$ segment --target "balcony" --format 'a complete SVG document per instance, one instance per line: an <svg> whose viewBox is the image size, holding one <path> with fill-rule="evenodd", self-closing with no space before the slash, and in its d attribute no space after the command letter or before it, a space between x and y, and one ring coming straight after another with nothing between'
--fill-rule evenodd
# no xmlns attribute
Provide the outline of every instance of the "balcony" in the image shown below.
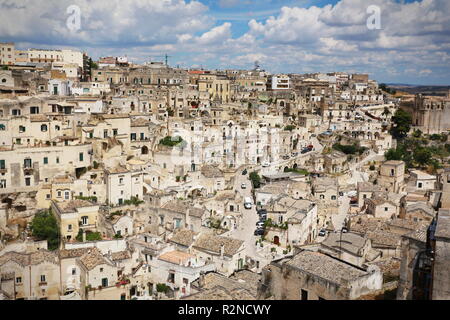
<svg viewBox="0 0 450 320"><path fill-rule="evenodd" d="M25 175L32 175L34 171L34 169L30 167L25 167L23 170Z"/></svg>
<svg viewBox="0 0 450 320"><path fill-rule="evenodd" d="M7 173L7 169L5 168L0 168L0 174L4 174Z"/></svg>

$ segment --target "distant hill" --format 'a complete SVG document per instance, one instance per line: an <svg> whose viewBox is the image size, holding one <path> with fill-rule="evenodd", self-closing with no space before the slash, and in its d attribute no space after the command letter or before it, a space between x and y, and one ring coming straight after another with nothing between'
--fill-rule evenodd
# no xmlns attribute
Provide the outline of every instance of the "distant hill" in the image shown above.
<svg viewBox="0 0 450 320"><path fill-rule="evenodd" d="M450 90L450 86L441 86L425 85L421 85L399 84L400 83L392 84L387 83L389 84L385 84L390 88L411 94L416 94L421 93L426 95L439 96L446 96Z"/></svg>

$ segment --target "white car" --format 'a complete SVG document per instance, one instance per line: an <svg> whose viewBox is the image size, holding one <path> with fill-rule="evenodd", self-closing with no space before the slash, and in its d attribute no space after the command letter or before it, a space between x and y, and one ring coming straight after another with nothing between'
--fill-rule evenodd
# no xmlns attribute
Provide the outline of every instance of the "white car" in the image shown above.
<svg viewBox="0 0 450 320"><path fill-rule="evenodd" d="M247 209L251 209L252 207L253 202L251 198L249 197L245 197L244 200L244 208Z"/></svg>
<svg viewBox="0 0 450 320"><path fill-rule="evenodd" d="M270 164L268 162L264 162L262 165L262 167L270 167Z"/></svg>
<svg viewBox="0 0 450 320"><path fill-rule="evenodd" d="M246 184L244 183L242 183L241 186L242 189L246 189Z"/></svg>

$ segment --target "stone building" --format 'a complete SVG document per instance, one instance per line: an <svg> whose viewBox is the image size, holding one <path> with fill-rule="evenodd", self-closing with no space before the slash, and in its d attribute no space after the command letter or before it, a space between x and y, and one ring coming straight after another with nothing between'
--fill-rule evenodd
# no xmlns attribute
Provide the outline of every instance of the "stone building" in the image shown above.
<svg viewBox="0 0 450 320"><path fill-rule="evenodd" d="M404 192L405 188L405 162L401 161L391 160L392 161L387 161L383 163L380 167L379 175L378 180L378 185L382 186L385 190L390 192L399 193Z"/></svg>
<svg viewBox="0 0 450 320"><path fill-rule="evenodd" d="M381 289L383 280L381 271L375 266L371 266L366 270L321 253L304 250L292 257L273 261L263 269L261 284L258 291L260 298L266 298L270 296L277 300L351 300Z"/></svg>
<svg viewBox="0 0 450 320"><path fill-rule="evenodd" d="M450 93L445 97L437 97L425 96L418 94L415 96L414 105L412 116L412 122L415 127L425 133L430 134L439 134L450 129Z"/></svg>

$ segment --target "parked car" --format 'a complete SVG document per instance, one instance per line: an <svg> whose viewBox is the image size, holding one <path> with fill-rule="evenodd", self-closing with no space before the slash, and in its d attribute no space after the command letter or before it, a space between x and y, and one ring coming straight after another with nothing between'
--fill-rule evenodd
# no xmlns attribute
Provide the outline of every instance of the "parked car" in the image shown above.
<svg viewBox="0 0 450 320"><path fill-rule="evenodd" d="M264 222L260 221L259 220L256 224L256 227L259 228L257 229L264 228Z"/></svg>
<svg viewBox="0 0 450 320"><path fill-rule="evenodd" d="M241 186L242 189L246 189L246 184L244 183L242 183Z"/></svg>
<svg viewBox="0 0 450 320"><path fill-rule="evenodd" d="M318 234L318 235L323 237L324 236L326 235L326 230L325 229L321 229Z"/></svg>
<svg viewBox="0 0 450 320"><path fill-rule="evenodd" d="M264 214L267 215L267 210L265 209L261 209L257 211L258 215Z"/></svg>
<svg viewBox="0 0 450 320"><path fill-rule="evenodd" d="M253 205L252 199L249 197L245 197L244 200L244 205L245 209L251 209L252 207L252 203Z"/></svg>
<svg viewBox="0 0 450 320"><path fill-rule="evenodd" d="M268 162L264 162L262 165L262 167L270 167L270 164Z"/></svg>
<svg viewBox="0 0 450 320"><path fill-rule="evenodd" d="M247 175L248 172L246 168L242 173L242 175Z"/></svg>
<svg viewBox="0 0 450 320"><path fill-rule="evenodd" d="M340 230L342 230L342 233L347 233L348 231L349 230L345 227L344 227Z"/></svg>
<svg viewBox="0 0 450 320"><path fill-rule="evenodd" d="M310 151L314 149L314 146L312 145L308 145L307 147Z"/></svg>
<svg viewBox="0 0 450 320"><path fill-rule="evenodd" d="M254 234L255 236L259 236L264 235L264 231L265 233L264 229L256 229L254 232Z"/></svg>
<svg viewBox="0 0 450 320"><path fill-rule="evenodd" d="M290 157L287 155L285 155L281 158L284 160L288 160Z"/></svg>
<svg viewBox="0 0 450 320"><path fill-rule="evenodd" d="M298 156L298 152L294 152L290 155L293 157L294 157Z"/></svg>
<svg viewBox="0 0 450 320"><path fill-rule="evenodd" d="M301 154L305 154L311 151L307 148L304 148L301 152Z"/></svg>
<svg viewBox="0 0 450 320"><path fill-rule="evenodd" d="M267 219L267 214L260 214L260 220L261 222L265 222Z"/></svg>

